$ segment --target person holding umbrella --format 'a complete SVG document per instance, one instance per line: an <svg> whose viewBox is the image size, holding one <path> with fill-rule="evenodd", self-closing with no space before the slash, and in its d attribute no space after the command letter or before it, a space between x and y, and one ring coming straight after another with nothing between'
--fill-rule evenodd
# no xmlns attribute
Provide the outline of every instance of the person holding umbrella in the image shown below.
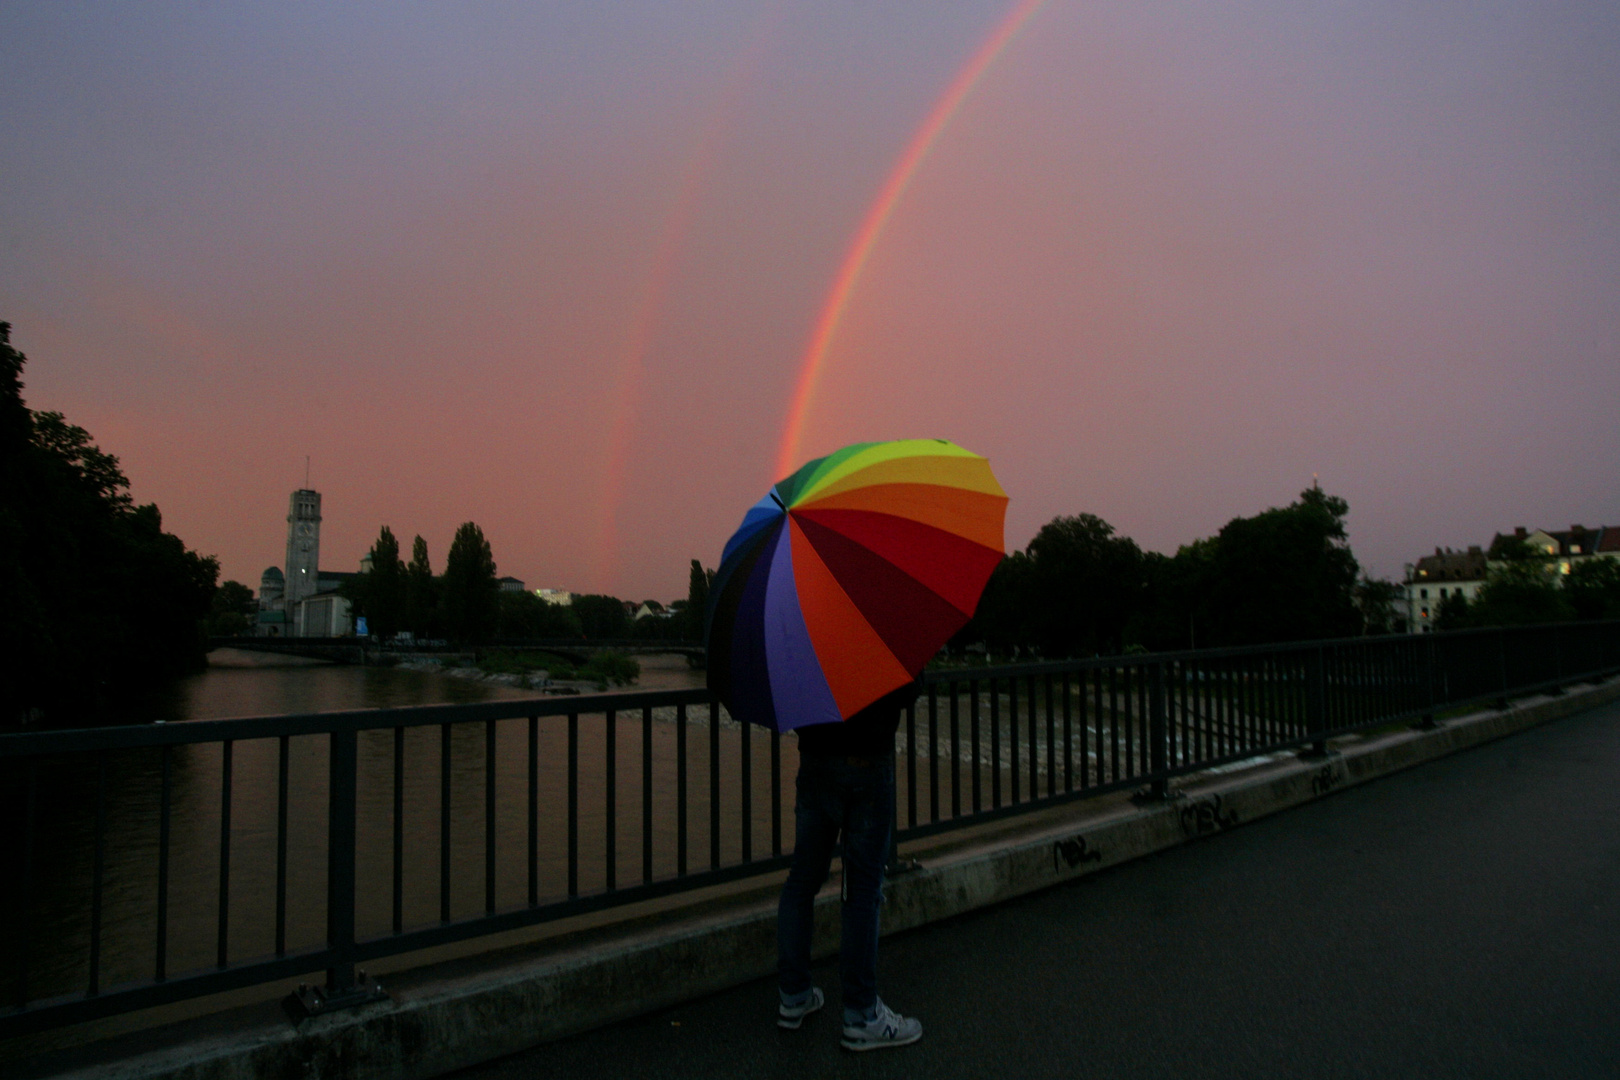
<svg viewBox="0 0 1620 1080"><path fill-rule="evenodd" d="M900 716L917 698L915 679L929 659L970 618L991 572L1002 557L1006 497L983 459L941 439L858 444L806 464L751 508L725 548L706 612L709 687L736 718L783 732L799 731L800 766L796 784L794 860L779 905L779 1026L795 1030L826 1001L810 978L810 954L815 896L827 878L835 845L842 843L844 891L840 956L844 1047L858 1051L907 1045L920 1039L923 1025L890 1009L876 993L876 962L884 868L891 845L895 793L894 742Z"/></svg>
<svg viewBox="0 0 1620 1080"><path fill-rule="evenodd" d="M854 1051L906 1045L922 1038L921 1021L895 1013L877 994L876 967L883 882L892 834L895 787L894 742L901 714L917 697L915 684L907 684L840 722L798 728L800 762L795 797L796 838L792 865L778 904L779 1027L795 1029L824 1003L823 992L811 984L811 944L815 898L828 876L834 848L842 836L843 890L840 965L844 1017L843 1046Z"/></svg>

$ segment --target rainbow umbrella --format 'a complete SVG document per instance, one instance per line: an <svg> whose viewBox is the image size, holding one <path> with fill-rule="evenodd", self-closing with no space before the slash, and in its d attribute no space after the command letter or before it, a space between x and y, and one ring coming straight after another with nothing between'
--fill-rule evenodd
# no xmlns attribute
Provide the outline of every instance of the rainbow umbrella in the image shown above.
<svg viewBox="0 0 1620 1080"><path fill-rule="evenodd" d="M865 706L915 679L929 659L971 617L993 568L1003 556L1006 498L986 460L942 439L855 444L804 465L753 506L727 544L711 590L706 622L709 686L736 718L780 731L848 718Z"/></svg>

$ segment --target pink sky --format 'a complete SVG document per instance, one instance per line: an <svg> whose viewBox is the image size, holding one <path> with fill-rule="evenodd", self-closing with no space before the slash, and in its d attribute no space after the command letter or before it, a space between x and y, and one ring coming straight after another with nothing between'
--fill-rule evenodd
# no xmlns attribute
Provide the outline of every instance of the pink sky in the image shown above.
<svg viewBox="0 0 1620 1080"><path fill-rule="evenodd" d="M483 525L501 569L533 585L668 599L684 594L688 559L712 565L743 511L770 484L806 349L862 220L929 112L1015 4L983 1L911 5L715 2L265 9L255 5L10 5L0 15L0 308L30 360L25 395L35 409L60 409L122 460L138 499L159 503L169 528L248 585L283 556L287 494L303 482L305 454L325 500L324 567L353 570L381 526L427 539L437 568L460 521ZM1387 577L1433 546L1481 543L1512 525L1619 524L1620 367L1620 10L1610 3L1090 4L1049 0L983 74L912 177L855 282L803 421L805 457L860 439L942 436L989 456L1010 497L1008 543L1020 547L1051 516L1089 511L1163 552L1321 483L1350 501L1353 546L1369 570Z"/></svg>

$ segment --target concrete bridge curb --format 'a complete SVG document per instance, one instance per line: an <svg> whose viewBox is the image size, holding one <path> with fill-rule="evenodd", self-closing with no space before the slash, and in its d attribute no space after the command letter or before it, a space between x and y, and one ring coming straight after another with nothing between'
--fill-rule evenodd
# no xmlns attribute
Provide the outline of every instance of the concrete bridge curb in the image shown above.
<svg viewBox="0 0 1620 1080"><path fill-rule="evenodd" d="M383 980L394 1000L294 1024L264 1017L221 1031L219 1022L192 1021L168 1031L162 1049L120 1050L116 1039L98 1051L118 1059L83 1065L98 1049L79 1052L78 1063L41 1058L8 1075L72 1077L76 1080L214 1080L430 1077L766 976L775 965L775 889L780 873L737 895L673 907L659 914L503 954L496 963L441 965ZM1454 719L1433 730L1394 729L1335 741L1330 757L1311 761L1284 754L1235 771L1190 777L1171 801L1140 807L1121 795L1090 800L929 839L903 851L921 866L890 881L883 928L890 934L1001 902L1324 797L1332 792L1620 699L1620 680L1609 681ZM836 885L818 900L815 951L819 957L835 953L839 934ZM768 1002L756 1019L769 1023Z"/></svg>

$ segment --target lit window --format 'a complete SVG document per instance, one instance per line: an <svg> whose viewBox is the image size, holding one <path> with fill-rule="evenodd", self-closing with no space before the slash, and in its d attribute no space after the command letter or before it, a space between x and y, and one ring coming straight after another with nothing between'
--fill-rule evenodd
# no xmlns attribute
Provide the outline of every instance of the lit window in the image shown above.
<svg viewBox="0 0 1620 1080"><path fill-rule="evenodd" d="M1421 618L1429 618L1429 610L1426 606L1421 609Z"/></svg>

